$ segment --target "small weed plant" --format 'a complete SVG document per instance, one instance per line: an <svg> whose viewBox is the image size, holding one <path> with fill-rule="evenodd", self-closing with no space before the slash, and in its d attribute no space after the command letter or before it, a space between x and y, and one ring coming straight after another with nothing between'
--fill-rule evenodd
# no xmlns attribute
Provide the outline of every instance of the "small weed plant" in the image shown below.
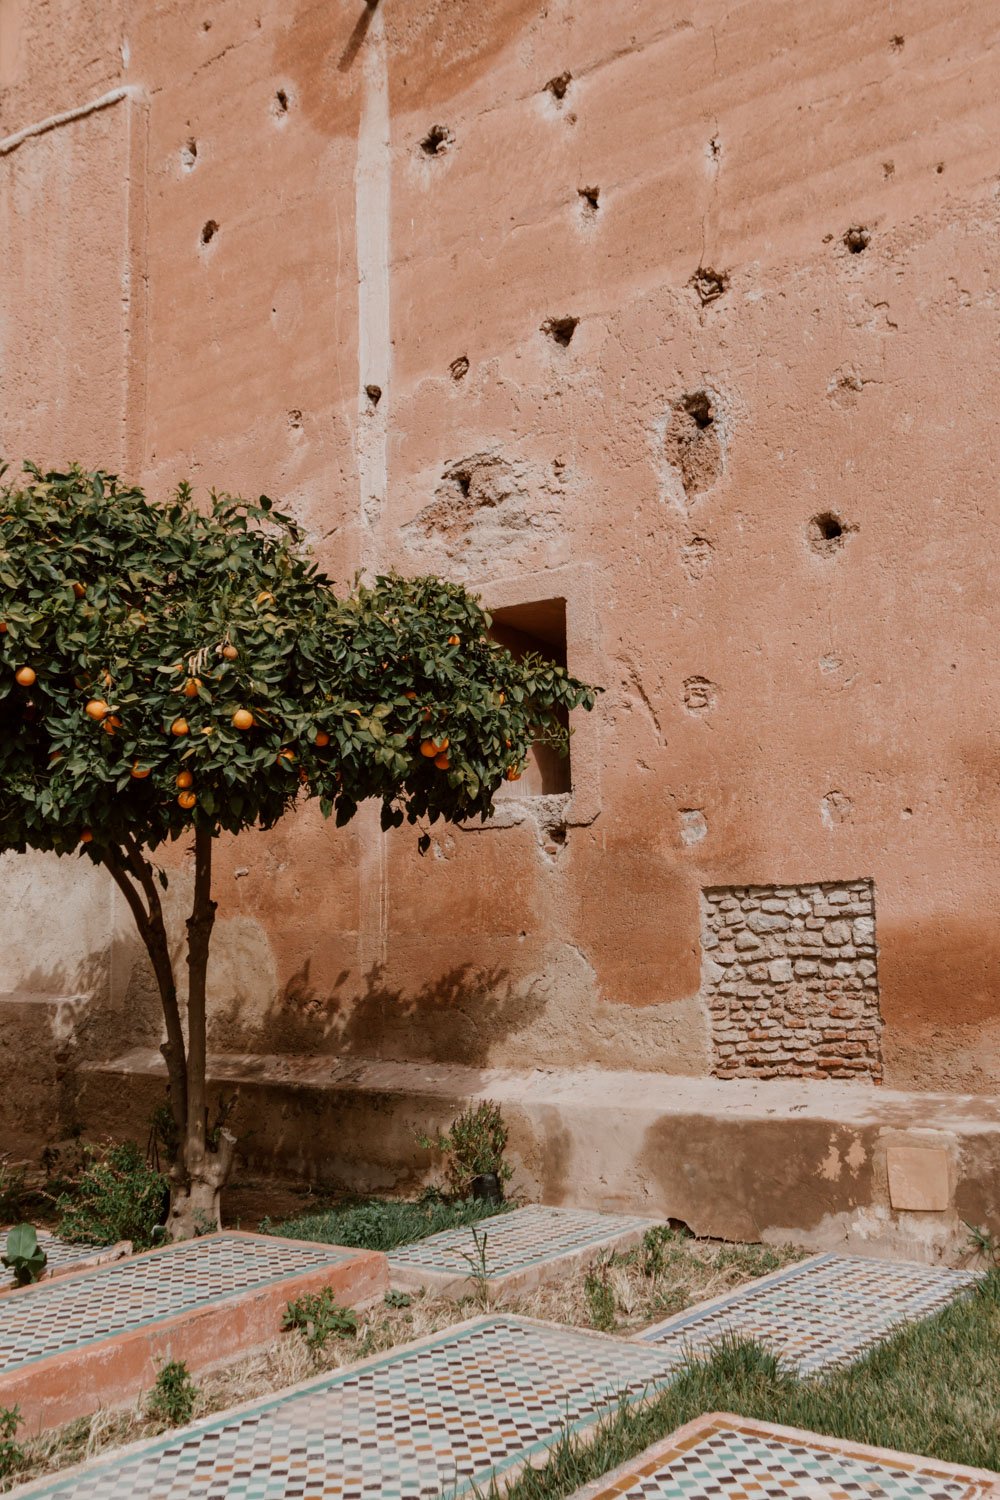
<svg viewBox="0 0 1000 1500"><path fill-rule="evenodd" d="M167 1361L161 1367L147 1401L147 1414L153 1419L174 1427L183 1425L191 1420L198 1393L198 1389L191 1377L186 1363L182 1361Z"/></svg>
<svg viewBox="0 0 1000 1500"><path fill-rule="evenodd" d="M611 1332L615 1329L617 1309L615 1294L610 1279L610 1262L605 1260L598 1263L584 1278L584 1291L591 1325L600 1331Z"/></svg>
<svg viewBox="0 0 1000 1500"><path fill-rule="evenodd" d="M488 1234L485 1230L481 1235L473 1224L472 1229L474 1253L462 1252L462 1257L470 1266L469 1279L473 1282L476 1299L483 1308L489 1307L489 1271L487 1257Z"/></svg>
<svg viewBox="0 0 1000 1500"><path fill-rule="evenodd" d="M1000 1238L987 1228L964 1223L968 1233L969 1253L992 1268L1000 1268Z"/></svg>
<svg viewBox="0 0 1000 1500"><path fill-rule="evenodd" d="M23 1223L12 1227L7 1235L5 1253L0 1258L0 1262L12 1272L12 1283L14 1287L25 1286L40 1280L47 1263L47 1254L38 1244L37 1231L31 1224Z"/></svg>
<svg viewBox="0 0 1000 1500"><path fill-rule="evenodd" d="M405 1309L411 1306L413 1298L410 1294L398 1289L389 1289L384 1296L384 1305L389 1308L394 1309Z"/></svg>
<svg viewBox="0 0 1000 1500"><path fill-rule="evenodd" d="M167 1187L165 1176L147 1163L138 1147L132 1141L100 1148L87 1147L84 1167L73 1188L59 1196L56 1206L61 1215L57 1231L61 1238L74 1242L105 1244L124 1239L131 1240L136 1251L149 1248L157 1239L156 1230L164 1215Z"/></svg>
<svg viewBox="0 0 1000 1500"><path fill-rule="evenodd" d="M502 1188L513 1177L513 1167L504 1159L509 1134L499 1106L494 1101L486 1100L468 1108L454 1121L448 1131L433 1137L418 1135L419 1144L426 1149L436 1149L443 1155L447 1195L455 1200L467 1198L472 1194L474 1179L488 1175L496 1175Z"/></svg>
<svg viewBox="0 0 1000 1500"><path fill-rule="evenodd" d="M356 1312L337 1303L332 1288L324 1287L320 1293L308 1294L287 1303L282 1325L283 1329L301 1331L311 1351L315 1353L323 1350L331 1338L355 1338L357 1333L358 1321Z"/></svg>
<svg viewBox="0 0 1000 1500"><path fill-rule="evenodd" d="M20 1421L20 1409L16 1406L12 1408L0 1407L0 1481L10 1478L26 1465L27 1457L20 1445L14 1440Z"/></svg>

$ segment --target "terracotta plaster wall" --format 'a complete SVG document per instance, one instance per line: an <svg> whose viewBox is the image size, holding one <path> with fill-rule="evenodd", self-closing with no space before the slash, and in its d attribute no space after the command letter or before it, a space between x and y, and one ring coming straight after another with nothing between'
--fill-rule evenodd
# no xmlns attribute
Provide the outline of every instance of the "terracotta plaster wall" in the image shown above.
<svg viewBox="0 0 1000 1500"><path fill-rule="evenodd" d="M997 27L987 5L926 0L887 10L857 0L621 3L310 0L125 0L94 12L0 0L0 136L122 86L128 99L0 154L5 240L2 316L4 448L53 462L101 451L159 492L178 479L281 497L343 585L358 568L436 569L472 583L495 605L566 597L569 663L608 690L576 739L570 803L506 801L496 828L438 833L423 860L406 831L381 839L367 813L339 834L306 809L288 827L225 850L216 964L217 1049L423 1057L478 1066L586 1063L701 1075L710 1065L698 927L703 888L874 880L886 1083L989 1092L1000 1074L1000 943L996 923L1000 676L994 668L998 361ZM94 181L92 218L54 213L53 182ZM434 519L462 464L472 500L446 535ZM810 519L831 512L844 528L832 551L811 547ZM701 267L723 276L723 293L704 304L691 280ZM712 414L703 447L683 443L696 407ZM75 360L28 357L65 337ZM565 345L542 328L565 317L579 320ZM859 254L843 241L851 226L867 230ZM24 258L40 225L48 254ZM72 249L72 274L50 274Z"/></svg>

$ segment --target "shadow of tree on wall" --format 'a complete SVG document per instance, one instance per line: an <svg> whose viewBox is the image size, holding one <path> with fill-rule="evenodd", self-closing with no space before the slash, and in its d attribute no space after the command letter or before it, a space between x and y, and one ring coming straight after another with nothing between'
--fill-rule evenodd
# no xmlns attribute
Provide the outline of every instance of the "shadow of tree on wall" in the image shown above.
<svg viewBox="0 0 1000 1500"><path fill-rule="evenodd" d="M321 988L313 982L309 959L292 976L263 1017L248 1027L237 1003L216 1008L211 1043L213 1050L322 1055L343 1059L417 1060L476 1067L488 1067L493 1050L512 1032L530 1025L544 1009L544 995L514 980L509 971L499 966L458 965L412 989L391 981L383 964L370 967L360 984L346 968Z"/></svg>

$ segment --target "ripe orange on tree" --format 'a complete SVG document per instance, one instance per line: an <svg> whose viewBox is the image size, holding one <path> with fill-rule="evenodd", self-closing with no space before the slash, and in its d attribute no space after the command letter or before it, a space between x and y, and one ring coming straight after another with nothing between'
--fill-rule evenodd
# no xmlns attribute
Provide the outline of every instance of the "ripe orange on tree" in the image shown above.
<svg viewBox="0 0 1000 1500"><path fill-rule="evenodd" d="M177 800L178 804L185 810L189 810L195 806L197 799L196 794L192 791L186 790L179 793Z"/></svg>
<svg viewBox="0 0 1000 1500"><path fill-rule="evenodd" d="M92 699L85 705L85 713L96 722L100 722L107 718L110 711L109 706L106 701L99 699Z"/></svg>
<svg viewBox="0 0 1000 1500"><path fill-rule="evenodd" d="M138 762L134 762L130 772L131 777L138 780L147 778L151 773L151 768L141 766Z"/></svg>
<svg viewBox="0 0 1000 1500"><path fill-rule="evenodd" d="M314 736L314 741L315 745L322 748L330 744L330 736L325 730L319 729Z"/></svg>
<svg viewBox="0 0 1000 1500"><path fill-rule="evenodd" d="M183 790L192 787L194 778L191 771L185 769L178 773L175 779L175 783L176 787Z"/></svg>
<svg viewBox="0 0 1000 1500"><path fill-rule="evenodd" d="M235 711L232 716L232 723L235 728L242 731L248 730L254 726L254 715L248 710L242 708Z"/></svg>
<svg viewBox="0 0 1000 1500"><path fill-rule="evenodd" d="M22 687L28 687L34 684L37 679L37 675L33 668L25 666L18 669L15 673L15 679Z"/></svg>
<svg viewBox="0 0 1000 1500"><path fill-rule="evenodd" d="M194 677L190 677L184 684L183 691L184 696L190 699L197 697L202 684L201 679Z"/></svg>
<svg viewBox="0 0 1000 1500"><path fill-rule="evenodd" d="M237 648L230 643L228 643L222 647L221 653L224 659L231 661L237 659L239 654Z"/></svg>
<svg viewBox="0 0 1000 1500"><path fill-rule="evenodd" d="M176 737L183 737L189 734L189 725L186 719L179 717L172 722L170 728L170 733Z"/></svg>

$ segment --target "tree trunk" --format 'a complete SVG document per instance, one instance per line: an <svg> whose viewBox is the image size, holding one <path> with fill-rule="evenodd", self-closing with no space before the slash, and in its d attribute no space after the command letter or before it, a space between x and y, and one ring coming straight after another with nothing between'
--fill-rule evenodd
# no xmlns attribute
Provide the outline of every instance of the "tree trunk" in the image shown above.
<svg viewBox="0 0 1000 1500"><path fill-rule="evenodd" d="M235 1137L222 1126L209 1138L207 1118L207 969L216 905L211 896L213 833L200 825L195 832L195 887L191 914L187 922L188 1006L187 1044L184 1038L174 974L154 872L138 846L129 840L122 851L108 851L103 860L129 904L156 975L168 1035L161 1049L168 1067L171 1106L180 1144L176 1158L169 1170L171 1198L167 1229L170 1239L182 1240L220 1227L220 1198L234 1160Z"/></svg>
<svg viewBox="0 0 1000 1500"><path fill-rule="evenodd" d="M211 830L199 824L195 832L195 878L192 910L187 922L188 954L187 1114L182 1154L182 1173L172 1192L168 1229L170 1239L182 1239L220 1227L220 1195L231 1166L235 1138L220 1129L218 1143L207 1140L207 969L216 905L211 895L213 837Z"/></svg>

